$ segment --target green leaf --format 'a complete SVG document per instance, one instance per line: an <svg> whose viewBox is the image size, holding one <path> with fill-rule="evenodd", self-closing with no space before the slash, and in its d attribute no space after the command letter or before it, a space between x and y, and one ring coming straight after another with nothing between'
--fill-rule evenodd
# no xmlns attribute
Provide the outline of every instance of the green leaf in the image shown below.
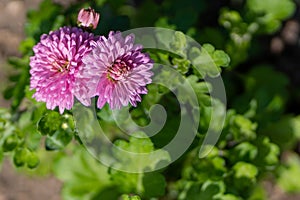
<svg viewBox="0 0 300 200"><path fill-rule="evenodd" d="M17 146L19 142L19 139L17 135L13 133L7 137L6 138L4 142L2 147L4 152L6 152L14 150Z"/></svg>
<svg viewBox="0 0 300 200"><path fill-rule="evenodd" d="M202 158L205 156L208 158L213 158L218 156L219 155L219 151L218 148L212 145L204 145L200 148L204 148L203 149L201 153L203 153L203 155L201 154L198 156Z"/></svg>
<svg viewBox="0 0 300 200"><path fill-rule="evenodd" d="M255 186L257 179L258 172L258 168L254 165L250 163L242 162L244 161L238 161L232 168L232 170L233 174L226 178L226 185L232 184L233 185L229 188L228 188L230 192L240 191L239 192L241 196L242 197L247 197L251 195L253 187Z"/></svg>
<svg viewBox="0 0 300 200"><path fill-rule="evenodd" d="M128 173L120 171L112 170L110 170L111 179L113 182L118 191L119 191L122 193L129 193L142 194L144 189L142 184L142 180L143 174L141 173Z"/></svg>
<svg viewBox="0 0 300 200"><path fill-rule="evenodd" d="M215 49L215 47L213 45L209 44L203 44L202 46L202 50L205 50L209 55L210 53L210 55L214 53Z"/></svg>
<svg viewBox="0 0 300 200"><path fill-rule="evenodd" d="M187 40L185 34L179 31L177 31L174 33L173 40L170 44L170 48L175 52L184 57L185 57L187 44Z"/></svg>
<svg viewBox="0 0 300 200"><path fill-rule="evenodd" d="M158 27L166 28L174 30L176 29L176 25L170 24L167 17L161 17L155 22L155 26Z"/></svg>
<svg viewBox="0 0 300 200"><path fill-rule="evenodd" d="M74 134L74 121L72 116L68 114L61 115L57 112L53 111L49 111L39 120L38 125L38 131L43 135L47 135L46 142L45 140L47 150L56 150L64 148L72 139Z"/></svg>
<svg viewBox="0 0 300 200"><path fill-rule="evenodd" d="M223 182L216 182L208 180L203 184L202 185L197 183L192 184L188 190L187 189L186 194L182 194L181 197L178 198L181 200L185 199L192 200L200 200L198 199L205 200L209 200L218 199L218 196L221 196L225 191L225 186Z"/></svg>
<svg viewBox="0 0 300 200"><path fill-rule="evenodd" d="M11 107L15 111L22 101L25 95L25 89L29 82L29 56L25 56L22 58L18 58L14 57L10 59L9 58L9 62L13 67L21 69L15 74L14 74L12 78L13 82L10 86L6 88L4 92L4 96L6 99L10 99L12 100Z"/></svg>
<svg viewBox="0 0 300 200"><path fill-rule="evenodd" d="M211 106L212 102L211 103L212 99L211 96L208 94L211 92L212 88L211 84L207 82L201 81L200 80L196 75L191 75L187 77L187 80L191 86L193 90L192 91L196 94L198 101L198 103L204 107ZM178 96L182 97L182 101L186 101L193 104L193 102L196 102L192 99L190 99L192 95L187 94L186 88L179 85L178 90ZM197 107L200 105L193 105L191 106Z"/></svg>
<svg viewBox="0 0 300 200"><path fill-rule="evenodd" d="M121 196L121 200L141 200L141 198L139 196L135 195L130 195L124 194Z"/></svg>
<svg viewBox="0 0 300 200"><path fill-rule="evenodd" d="M202 134L202 135L207 133L208 128L212 131L218 132L222 130L224 128L222 123L219 123L223 121L226 114L226 109L224 104L220 100L209 97L210 105L203 105L203 107L201 107L200 114L201 114L200 119L199 133ZM212 120L212 116L213 118L215 120ZM199 101L200 105L202 104ZM211 105L212 103L212 107Z"/></svg>
<svg viewBox="0 0 300 200"><path fill-rule="evenodd" d="M99 117L103 120L107 122L114 122L115 119L114 119L111 109L110 109L108 104L106 104L102 109L97 112L98 117Z"/></svg>
<svg viewBox="0 0 300 200"><path fill-rule="evenodd" d="M27 22L25 27L25 31L27 35L32 36L37 40L38 40L41 34L44 33L48 33L53 26L54 25L52 24L57 23L56 17L60 18L61 15L59 15L61 10L62 10L62 7L57 4L55 4L50 0L44 0L40 5L38 10L32 10L28 12L27 17Z"/></svg>
<svg viewBox="0 0 300 200"><path fill-rule="evenodd" d="M289 81L288 77L282 73L276 71L270 66L261 65L259 66L255 66L245 77L245 93L241 96L234 99L234 103L233 107L236 108L237 112L242 113L249 109L249 102L254 101L256 102L256 114L254 117L255 121L259 122L260 128L262 128L270 123L274 123L274 121L277 121L284 110L287 101L289 97L289 92L285 89L288 87Z"/></svg>
<svg viewBox="0 0 300 200"><path fill-rule="evenodd" d="M28 37L20 43L19 49L21 52L21 53L25 55L26 54L30 54L28 53L32 52L32 48L35 44L37 42L33 39L35 38L29 37Z"/></svg>
<svg viewBox="0 0 300 200"><path fill-rule="evenodd" d="M8 63L14 67L14 68L19 69L27 67L29 62L29 58L27 57L20 58L18 57L9 57L8 59Z"/></svg>
<svg viewBox="0 0 300 200"><path fill-rule="evenodd" d="M52 30L56 30L63 26L63 25L65 21L65 16L63 15L58 15L57 17L56 15L55 21L54 21L52 26Z"/></svg>
<svg viewBox="0 0 300 200"><path fill-rule="evenodd" d="M258 184L252 189L250 197L249 196L248 200L266 200L268 199L268 195L266 189L264 188L266 187L261 184Z"/></svg>
<svg viewBox="0 0 300 200"><path fill-rule="evenodd" d="M254 140L256 137L256 133L257 123L253 123L252 121L241 115L234 115L232 116L228 116L230 125L229 130L232 135L234 140L237 142L245 140Z"/></svg>
<svg viewBox="0 0 300 200"><path fill-rule="evenodd" d="M190 67L190 63L191 65L190 61L189 61L185 59L173 58L172 61L173 66L174 64L173 68L174 68L178 71L183 74L186 74L188 71Z"/></svg>
<svg viewBox="0 0 300 200"><path fill-rule="evenodd" d="M220 200L243 200L241 198L232 194L226 194L221 196L217 199Z"/></svg>
<svg viewBox="0 0 300 200"><path fill-rule="evenodd" d="M296 7L295 3L291 0L267 0L263 1L255 0L250 0L248 1L247 2L247 6L249 10L257 15L256 22L260 25L260 29L257 31L264 33L272 33L276 31L280 28L281 24L281 20L282 21L290 17L295 12L296 8Z"/></svg>
<svg viewBox="0 0 300 200"><path fill-rule="evenodd" d="M250 180L256 180L256 177L258 173L258 171L257 167L249 163L243 162L242 161L237 163L233 166L233 169L235 178L246 178Z"/></svg>
<svg viewBox="0 0 300 200"><path fill-rule="evenodd" d="M90 200L103 189L111 186L110 178L107 172L108 169L93 158L86 150L79 146L77 146L72 155L62 157L54 166L54 171L57 177L64 182L62 193L63 199L70 200Z"/></svg>
<svg viewBox="0 0 300 200"><path fill-rule="evenodd" d="M194 47L192 47L189 52L189 60L191 60L193 67L198 71L196 71L198 76L199 75L200 77L204 77L207 75L214 77L215 76L219 75L220 70L214 63L211 56L210 56L208 52L204 51L202 51L198 48Z"/></svg>
<svg viewBox="0 0 300 200"><path fill-rule="evenodd" d="M0 132L4 131L5 129L5 125L6 127L7 121L6 120L2 118L2 115L0 118Z"/></svg>
<svg viewBox="0 0 300 200"><path fill-rule="evenodd" d="M40 120L38 123L38 131L43 135L48 135L52 136L56 131L60 129L61 125L61 121L62 119L61 115L57 112L53 111L50 111L44 115Z"/></svg>
<svg viewBox="0 0 300 200"><path fill-rule="evenodd" d="M115 141L116 148L114 148L114 155L119 159L119 163L116 163L116 165L124 165L127 169L131 171L142 172L147 168L151 169L155 169L156 165L160 162L164 160L169 161L170 159L169 153L161 149L155 150L153 144L146 134L142 132L136 132L131 135L129 142L123 140L119 140ZM122 150L121 152L119 148Z"/></svg>
<svg viewBox="0 0 300 200"><path fill-rule="evenodd" d="M234 10L230 10L227 8L223 8L221 11L219 19L219 23L224 27L227 29L232 29L232 31L234 27L238 27L241 26L243 20L239 12L238 12Z"/></svg>
<svg viewBox="0 0 300 200"><path fill-rule="evenodd" d="M230 151L229 155L233 163L239 161L239 160L246 161L253 161L256 157L258 153L258 151L257 147L252 144L248 142L243 142L234 147L232 151Z"/></svg>
<svg viewBox="0 0 300 200"><path fill-rule="evenodd" d="M212 56L212 57L216 65L219 66L228 67L230 62L230 58L224 51L220 50L215 50Z"/></svg>
<svg viewBox="0 0 300 200"><path fill-rule="evenodd" d="M300 181L300 160L298 155L294 154L289 154L286 163L286 165L279 168L279 177L277 181L278 184L284 191L289 192L299 192L300 190L299 179Z"/></svg>
<svg viewBox="0 0 300 200"><path fill-rule="evenodd" d="M31 152L27 155L26 162L28 167L32 169L35 168L39 165L40 161L38 156L35 152Z"/></svg>
<svg viewBox="0 0 300 200"><path fill-rule="evenodd" d="M172 48L170 46L172 43L174 39L173 35L168 32L167 32L163 29L159 29L155 30L155 32L156 35L158 48L163 49L168 49ZM162 19L162 23L166 22L166 21ZM167 56L166 54L163 56ZM171 52L176 52L174 51L173 51ZM170 28L172 28L171 26Z"/></svg>
<svg viewBox="0 0 300 200"><path fill-rule="evenodd" d="M25 165L27 161L27 157L29 154L30 153L28 149L24 148L18 148L18 149L14 151L13 161L15 165L15 166L20 167Z"/></svg>
<svg viewBox="0 0 300 200"><path fill-rule="evenodd" d="M142 181L143 180L144 193L145 197L157 197L161 196L165 194L166 182L164 176L158 173L154 172L152 173L148 173L144 174Z"/></svg>
<svg viewBox="0 0 300 200"><path fill-rule="evenodd" d="M114 183L118 186L119 190L123 193L132 193L142 195L146 197L155 197L163 195L165 190L166 184L163 176L156 172L146 173L142 173L146 170L150 171L155 170L157 166L162 162L170 160L169 154L165 151L161 149L154 151L154 146L150 139L142 132L134 132L131 136L128 142L124 140L119 140L115 141L116 149L113 149L113 154L117 157L118 161L113 164L113 168L120 168L122 171L115 170L111 169L111 176ZM129 171L136 172L134 173L127 173L123 171Z"/></svg>
<svg viewBox="0 0 300 200"><path fill-rule="evenodd" d="M218 155L218 151L216 148L212 150L212 155L199 159L198 157L198 153L199 149L197 148L190 152L190 153L188 157L182 170L182 175L181 175L184 179L185 180L192 181L196 181L199 183L203 183L209 179L215 181L222 180L224 175L227 171L224 159L218 156L214 156L214 155Z"/></svg>
<svg viewBox="0 0 300 200"><path fill-rule="evenodd" d="M261 131L264 135L268 136L272 142L276 144L283 150L289 149L294 147L300 138L300 116L295 117L291 115L286 115L288 116L282 116L280 120L279 120L275 123L271 123L267 126Z"/></svg>
<svg viewBox="0 0 300 200"><path fill-rule="evenodd" d="M207 75L213 77L218 76L221 70L221 66L226 68L229 64L230 60L229 56L223 51L221 50L215 50L215 49L212 45L208 44L203 44L201 50L197 47L193 47L189 50L188 55L188 59L192 61L191 62L196 72L194 72L200 75L200 77L204 77Z"/></svg>
<svg viewBox="0 0 300 200"><path fill-rule="evenodd" d="M296 8L296 7L295 3L291 0L263 0L265 1L257 0L248 0L247 2L247 6L253 11L257 12L258 13L264 13L267 15L273 15L271 16L275 19L283 20L286 19L291 16L294 12Z"/></svg>
<svg viewBox="0 0 300 200"><path fill-rule="evenodd" d="M73 137L73 134L67 131L57 130L54 135L50 136L47 136L45 143L46 149L47 150L60 150L64 148L69 144Z"/></svg>
<svg viewBox="0 0 300 200"><path fill-rule="evenodd" d="M279 148L276 144L270 142L270 139L267 137L261 136L257 138L257 139L254 143L258 148L258 154L254 161L257 166L265 167L266 168L269 166L275 166L277 163L278 165L280 149Z"/></svg>
<svg viewBox="0 0 300 200"><path fill-rule="evenodd" d="M95 195L90 199L93 200L109 199L113 200L117 199L119 200L120 192L119 192L117 187L113 186L110 186L106 187L102 187L98 194Z"/></svg>

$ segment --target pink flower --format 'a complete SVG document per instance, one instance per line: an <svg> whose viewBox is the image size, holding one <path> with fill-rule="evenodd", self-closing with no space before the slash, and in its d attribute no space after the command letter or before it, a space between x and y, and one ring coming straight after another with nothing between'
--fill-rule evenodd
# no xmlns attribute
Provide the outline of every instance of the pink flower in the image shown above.
<svg viewBox="0 0 300 200"><path fill-rule="evenodd" d="M91 43L92 41L97 40L92 33L85 32L78 28L63 27L58 30L52 31L48 34L44 34L41 36L41 40L33 49L35 55L30 58L30 67L31 65L30 74L31 75L30 82L30 90L35 89L35 94L32 96L38 101L45 102L48 109L53 109L58 105L60 113L64 113L64 109L70 110L74 103L74 94L83 104L88 105L90 100L87 96L87 90L84 82L76 81L74 76L78 73L78 69L82 64L82 58L92 50Z"/></svg>
<svg viewBox="0 0 300 200"><path fill-rule="evenodd" d="M129 103L135 106L141 101L141 94L146 94L147 92L146 85L152 82L151 77L153 74L151 70L153 66L153 62L147 54L141 52L143 46L139 45L134 45L134 35L132 34L124 38L122 37L121 33L116 33L110 32L108 38L102 37L96 42L94 42L94 48L91 53L83 58L83 64L79 69L78 77L88 81L89 91L89 97L98 96L97 107L102 108L106 102L109 104L111 109L120 108L127 105Z"/></svg>
<svg viewBox="0 0 300 200"><path fill-rule="evenodd" d="M93 28L91 29L96 29L97 26L100 18L100 14L95 12L95 10L91 8L87 8L89 9L81 9L78 15L77 22L78 20L78 24L80 27Z"/></svg>

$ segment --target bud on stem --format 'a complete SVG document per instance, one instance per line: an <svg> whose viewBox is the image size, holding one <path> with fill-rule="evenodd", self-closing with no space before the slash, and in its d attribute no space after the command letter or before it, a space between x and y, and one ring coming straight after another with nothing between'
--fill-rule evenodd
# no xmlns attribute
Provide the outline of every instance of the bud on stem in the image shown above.
<svg viewBox="0 0 300 200"><path fill-rule="evenodd" d="M89 8L86 9L84 8L80 10L78 15L77 22L79 27L87 28L92 29L96 29L100 18L100 14L96 12L95 11L95 10L89 7Z"/></svg>

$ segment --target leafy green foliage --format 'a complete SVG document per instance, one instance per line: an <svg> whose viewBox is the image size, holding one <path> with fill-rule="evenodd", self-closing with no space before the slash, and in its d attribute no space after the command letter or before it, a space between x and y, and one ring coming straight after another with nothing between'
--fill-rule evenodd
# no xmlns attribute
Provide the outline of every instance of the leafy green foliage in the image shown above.
<svg viewBox="0 0 300 200"><path fill-rule="evenodd" d="M186 192L181 195L179 199L189 199L193 200L200 199L217 199L221 196L224 191L224 185L220 182L216 182L206 181L203 185L197 184L193 184Z"/></svg>
<svg viewBox="0 0 300 200"><path fill-rule="evenodd" d="M133 195L122 195L121 199L122 197L122 200L141 200L139 196Z"/></svg>
<svg viewBox="0 0 300 200"><path fill-rule="evenodd" d="M148 173L143 176L143 180L144 193L145 197L152 197L163 196L165 193L166 184L164 176L158 173Z"/></svg>
<svg viewBox="0 0 300 200"><path fill-rule="evenodd" d="M228 30L229 35L229 39L226 43L226 51L232 59L231 66L235 67L239 64L243 63L248 57L250 53L249 50L253 43L253 38L258 34L271 34L277 31L281 27L282 21L293 15L296 5L292 0L274 0L276 1L268 0L264 1L256 0L247 0L243 12L243 13L235 10L231 10L227 8L222 9L219 19L219 23L226 29Z"/></svg>
<svg viewBox="0 0 300 200"><path fill-rule="evenodd" d="M39 159L36 154L35 152L31 152L29 149L25 148L18 148L14 153L13 160L15 165L18 167L24 166L26 163L29 168L36 168L39 163Z"/></svg>
<svg viewBox="0 0 300 200"><path fill-rule="evenodd" d="M262 133L267 136L283 150L285 150L293 148L296 144L300 137L299 132L300 134L300 117L298 116L294 116L288 115L290 116L282 116L280 120L275 123L269 124L266 128L262 130Z"/></svg>
<svg viewBox="0 0 300 200"><path fill-rule="evenodd" d="M7 137L5 139L2 147L4 152L12 151L13 150L17 147L18 143L18 139L16 135L17 134L12 134Z"/></svg>
<svg viewBox="0 0 300 200"><path fill-rule="evenodd" d="M32 131L34 126L32 122L32 113L30 112L21 114L18 121L14 122L12 117L7 110L3 109L0 113L1 129L0 133L0 137L1 153L11 154L13 159L14 164L18 167L25 166L29 168L36 168L40 162L37 154L34 150L37 148L40 138L36 131ZM27 132L30 131L31 133Z"/></svg>
<svg viewBox="0 0 300 200"><path fill-rule="evenodd" d="M297 192L300 190L299 186L298 181L300 177L300 160L298 156L294 154L292 155L290 155L284 166L280 167L279 170L280 175L278 179L278 185L283 189L288 192Z"/></svg>
<svg viewBox="0 0 300 200"><path fill-rule="evenodd" d="M42 33L46 33L50 31L52 28L56 28L62 25L61 15L58 14L60 14L61 6L54 4L49 0L44 0L40 5L39 9L34 11L30 11L28 14L28 21L26 25L25 30L26 34L30 36L33 36L36 41L38 41Z"/></svg>
<svg viewBox="0 0 300 200"><path fill-rule="evenodd" d="M115 146L121 148L113 154L119 159L119 163L112 164L115 166L126 166L121 169L125 170L139 172L137 173L129 173L120 171L112 170L111 173L112 180L115 184L119 186L121 191L124 193L134 193L139 194L146 197L156 197L164 195L165 191L166 184L165 179L160 173L156 172L142 173L146 170L154 169L161 162L170 160L168 153L162 149L154 151L154 147L151 141L144 133L140 132L135 132L130 138L129 142L122 140L118 140L114 143L117 145ZM127 153L121 152L126 151Z"/></svg>
<svg viewBox="0 0 300 200"><path fill-rule="evenodd" d="M21 103L25 95L25 88L27 84L28 86L29 80L29 57L27 56L22 57L24 58L17 58L13 57L9 59L9 63L13 66L20 72L16 74L11 76L10 79L11 80L13 84L4 91L4 97L7 99L13 99L11 104L12 110L16 110Z"/></svg>
<svg viewBox="0 0 300 200"><path fill-rule="evenodd" d="M230 127L229 131L232 135L233 140L238 142L240 141L247 140L251 140L255 139L256 135L255 131L257 126L258 125L252 122L248 119L241 115L236 115L234 116L230 116L229 119Z"/></svg>
<svg viewBox="0 0 300 200"><path fill-rule="evenodd" d="M294 12L296 7L292 0L274 0L276 1L270 0L263 1L255 0L248 0L247 3L248 8L253 12L257 13L259 16L259 14L263 14L264 15L258 17L257 21L262 25L266 32L271 33L276 31L281 25L281 21L286 19L291 16Z"/></svg>
<svg viewBox="0 0 300 200"><path fill-rule="evenodd" d="M277 120L282 113L286 102L289 97L289 95L286 89L288 85L288 79L284 74L277 72L268 66L257 66L252 69L247 75L244 80L245 82L245 93L236 99L234 103L236 108L239 112L245 112L253 108L255 120L260 121L260 128L264 126L273 121ZM250 105L245 102L253 101L253 107L251 108L248 106ZM276 82L276 84L273 83Z"/></svg>
<svg viewBox="0 0 300 200"><path fill-rule="evenodd" d="M116 147L114 153L117 159L123 164L127 163L125 170L133 170L139 172L143 172L146 168L155 169L155 166L159 164L159 162L164 160L169 161L170 159L168 152L161 149L154 151L154 145L144 132L136 132L131 135L129 142L123 140L119 140L115 141ZM123 153L124 150L127 153ZM118 166L117 162L115 165ZM138 157L135 155L139 155Z"/></svg>
<svg viewBox="0 0 300 200"><path fill-rule="evenodd" d="M74 134L74 123L73 118L71 115L67 114L61 115L57 112L53 111L49 111L39 120L38 125L38 131L43 135L47 135L46 142L45 142L47 151L48 150L56 150L64 148L72 139Z"/></svg>
<svg viewBox="0 0 300 200"><path fill-rule="evenodd" d="M279 159L285 151L293 151L300 138L300 123L298 113L291 114L291 108L287 109L292 92L290 82L282 72L276 71L272 65L261 61L259 55L264 48L258 42L261 36L265 37L278 31L284 21L294 14L296 4L290 0L249 0L240 5L237 1L219 3L195 0L131 1L119 0L115 1L99 0L87 2L77 1L65 7L48 0L44 0L37 10L28 11L25 29L27 38L20 44L21 57L12 57L7 61L15 70L9 79L10 83L3 96L11 101L11 109L0 109L0 163L4 156L10 156L16 167L38 168L31 173L38 173L40 162L47 162L48 168L47 173L53 172L63 182L62 197L67 200L97 200L102 199L121 200L159 199L218 200L266 199L266 193L260 182L270 175L283 190L290 192L299 192L299 156L293 153L288 155L287 161ZM96 111L97 119L108 137L115 145L111 152L100 151L101 156L113 155L116 159L110 166L104 166L96 160L76 143L71 142L74 137L80 142L73 117L69 112L61 115L56 111L47 111L44 103L37 103L32 97L35 91L29 90L29 60L32 53L32 47L38 42L41 35L62 26L75 25L77 12L81 8L91 6L101 14L100 23L94 34L106 35L111 30L127 30L131 28L150 26L162 27L175 30L173 34L166 34L162 31L157 31L154 37L144 36L143 41L147 44L159 44L161 49L144 49L156 63L161 64L171 70L166 70L160 65L155 70L154 82L168 83L170 88L157 84L148 84L148 93L137 107L129 109L130 118L140 126L146 126L154 119L158 123L164 121L163 116L154 117L153 105L160 104L165 108L167 118L162 129L151 137L143 132L133 132L127 137L117 126L108 106ZM172 156L168 151L161 149L176 136L180 121L181 105L200 111L198 133L192 144L178 160L158 171L153 170L171 160ZM219 100L212 97L211 93L219 90L207 81L220 75L223 77L228 95L228 106ZM216 145L205 144L204 151L205 157L199 153L209 128L214 131L222 131ZM191 87L199 104L198 106L182 84L186 80ZM202 43L196 46L187 35ZM180 76L172 76L171 69L176 71ZM53 152L39 150L44 145L46 150L57 150ZM90 115L84 122L88 123L94 116ZM127 119L120 114L120 118L125 124ZM222 125L225 112L226 116L224 127ZM93 133L87 126L84 131ZM212 120L213 111L217 113ZM171 53L162 49L171 49ZM174 93L182 98L177 99ZM60 154L54 157L55 152ZM188 113L188 117L194 113Z"/></svg>
<svg viewBox="0 0 300 200"><path fill-rule="evenodd" d="M76 199L88 200L93 199L94 196L101 196L100 191L104 190L111 185L110 177L107 171L107 168L99 163L86 152L83 148L79 147L74 147L76 148L72 156L63 158L59 160L54 167L55 174L63 181L66 183L63 188L62 192L63 198L67 200L69 199L78 200Z"/></svg>
<svg viewBox="0 0 300 200"><path fill-rule="evenodd" d="M197 71L201 73L200 76L201 76L205 77L207 73L208 75L213 77L218 75L219 74L221 69L220 68L221 66L226 67L229 65L230 59L229 57L224 51L220 50L215 50L215 49L212 45L208 44L204 44L201 49L201 50L195 47L192 47L189 53L189 58L192 62L193 65Z"/></svg>

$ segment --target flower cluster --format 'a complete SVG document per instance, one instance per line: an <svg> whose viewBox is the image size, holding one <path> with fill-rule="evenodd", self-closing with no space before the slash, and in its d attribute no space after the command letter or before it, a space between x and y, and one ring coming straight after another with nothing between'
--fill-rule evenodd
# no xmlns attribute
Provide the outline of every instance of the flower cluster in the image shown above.
<svg viewBox="0 0 300 200"><path fill-rule="evenodd" d="M146 84L151 83L152 69L153 64L149 56L142 52L142 45L134 45L134 34L124 37L118 32L110 32L108 38L101 36L96 36L79 28L73 27L63 27L58 30L42 35L39 43L33 48L34 54L30 59L30 89L35 89L34 98L38 101L45 102L48 109L53 109L58 106L61 114L65 109L70 110L73 105L75 96L83 105L90 106L92 97L98 96L97 108L102 108L107 101L112 109L120 108L129 104L136 106L141 100L141 94L147 94ZM78 18L81 22L81 26L92 26L94 28L98 24L99 16L92 10L80 10Z"/></svg>

